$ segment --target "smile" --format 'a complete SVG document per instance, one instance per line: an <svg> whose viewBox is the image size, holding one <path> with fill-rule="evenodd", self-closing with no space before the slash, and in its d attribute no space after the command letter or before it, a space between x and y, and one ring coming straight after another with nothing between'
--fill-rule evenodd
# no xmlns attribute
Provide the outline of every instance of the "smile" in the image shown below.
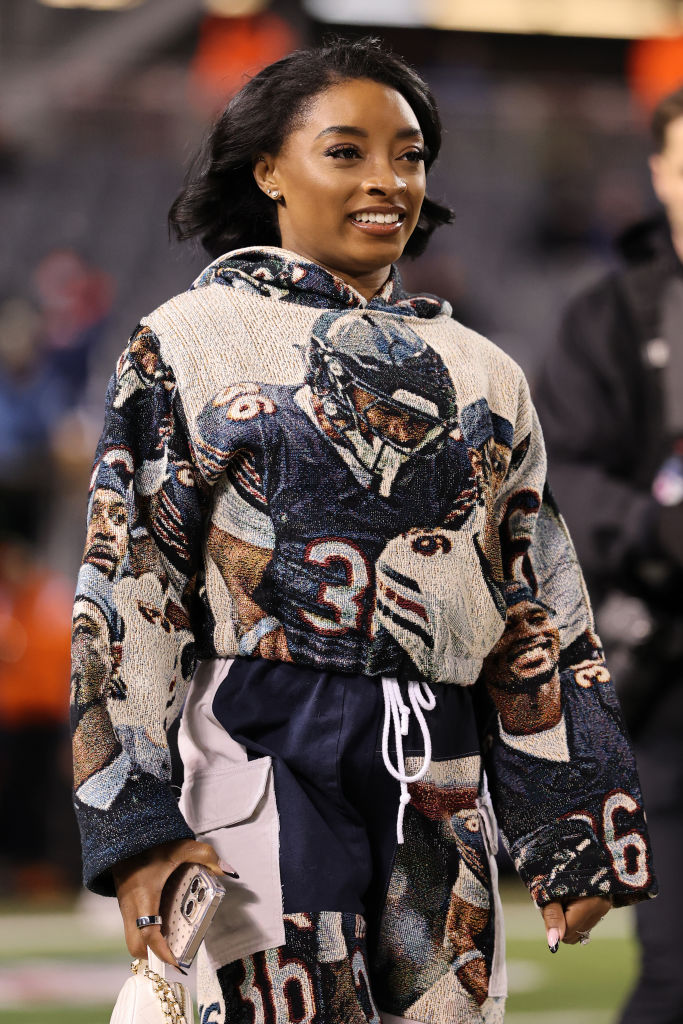
<svg viewBox="0 0 683 1024"><path fill-rule="evenodd" d="M551 638L544 637L519 642L514 645L508 656L507 660L510 667L514 665L518 668L530 668L550 658L552 646Z"/></svg>
<svg viewBox="0 0 683 1024"><path fill-rule="evenodd" d="M362 212L357 214L353 215L353 220L364 223L377 223L381 224L392 223L396 223L402 219L402 214L390 212L386 213Z"/></svg>
<svg viewBox="0 0 683 1024"><path fill-rule="evenodd" d="M405 213L393 212L384 213L364 211L351 215L350 219L352 224L358 229L367 234L383 236L396 233L402 228L405 218Z"/></svg>

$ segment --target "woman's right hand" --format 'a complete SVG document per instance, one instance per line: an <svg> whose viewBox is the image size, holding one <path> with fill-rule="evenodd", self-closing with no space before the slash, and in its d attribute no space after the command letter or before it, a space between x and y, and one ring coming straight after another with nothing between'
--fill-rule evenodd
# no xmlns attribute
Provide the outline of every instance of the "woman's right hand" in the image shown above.
<svg viewBox="0 0 683 1024"><path fill-rule="evenodd" d="M112 869L118 900L124 924L126 944L133 958L146 958L146 950L148 945L159 959L174 966L178 965L161 931L161 925L150 925L141 929L137 928L136 919L142 916L153 916L159 913L161 893L168 878L177 867L185 863L200 863L217 876L233 872L232 868L220 860L215 850L209 844L190 839L183 839L164 843L118 863Z"/></svg>

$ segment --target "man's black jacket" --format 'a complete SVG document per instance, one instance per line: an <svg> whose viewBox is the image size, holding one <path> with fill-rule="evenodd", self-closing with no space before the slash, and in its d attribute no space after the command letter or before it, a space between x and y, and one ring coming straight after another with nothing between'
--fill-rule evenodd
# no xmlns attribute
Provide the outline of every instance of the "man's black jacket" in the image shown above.
<svg viewBox="0 0 683 1024"><path fill-rule="evenodd" d="M566 519L599 617L604 598L619 592L637 597L652 615L651 634L641 646L618 636L625 616L617 607L617 646L610 651L609 637L603 635L626 717L634 734L644 729L683 728L683 659L681 637L683 629L683 572L672 563L658 541L659 508L651 494L652 481L671 449L663 411L663 370L655 364L652 341L659 336L661 300L672 275L683 275L683 268L672 245L668 223L662 218L635 226L619 240L623 266L580 295L566 311L556 345L549 351L535 384L534 397L543 428L549 459L549 480ZM683 341L683 332L672 342Z"/></svg>
<svg viewBox="0 0 683 1024"><path fill-rule="evenodd" d="M670 447L663 420L661 371L648 358L648 342L658 337L660 299L672 274L683 274L683 269L673 247L667 221L658 219L634 227L619 240L624 265L578 297L565 313L557 345L549 352L533 390L548 450L551 483L568 524L583 568L594 594L632 572L634 560L653 551L656 508L650 492L652 481Z"/></svg>

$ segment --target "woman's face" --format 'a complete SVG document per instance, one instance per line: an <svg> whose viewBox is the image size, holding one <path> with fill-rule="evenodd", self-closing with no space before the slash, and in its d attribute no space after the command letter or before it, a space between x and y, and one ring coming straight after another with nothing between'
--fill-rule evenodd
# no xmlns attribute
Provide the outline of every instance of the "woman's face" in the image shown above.
<svg viewBox="0 0 683 1024"><path fill-rule="evenodd" d="M384 274L401 254L418 220L425 192L424 142L416 116L403 96L388 86L366 79L345 81L314 97L276 156L265 154L253 168L259 187L279 190L278 215L283 248L290 249L353 282L379 272Z"/></svg>

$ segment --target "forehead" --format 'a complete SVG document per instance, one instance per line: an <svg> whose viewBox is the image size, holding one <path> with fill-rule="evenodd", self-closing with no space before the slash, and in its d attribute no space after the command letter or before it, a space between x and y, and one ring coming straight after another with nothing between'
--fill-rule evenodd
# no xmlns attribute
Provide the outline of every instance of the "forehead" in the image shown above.
<svg viewBox="0 0 683 1024"><path fill-rule="evenodd" d="M93 500L95 504L103 505L108 507L117 506L125 507L125 501L116 491L106 488L98 488L95 492Z"/></svg>
<svg viewBox="0 0 683 1024"><path fill-rule="evenodd" d="M546 610L543 606L528 600L524 600L519 602L508 609L508 619L524 619L532 617L538 617L547 618L548 614Z"/></svg>
<svg viewBox="0 0 683 1024"><path fill-rule="evenodd" d="M82 599L77 606L77 614L74 615L73 624L74 629L79 624L89 624L95 627L100 633L104 634L108 632L108 628L106 620L101 610L92 602L86 599Z"/></svg>
<svg viewBox="0 0 683 1024"><path fill-rule="evenodd" d="M419 122L407 100L396 90L387 85L366 79L354 79L335 84L313 98L302 112L301 118L295 129L315 136L318 132L335 125L352 126L370 132L380 130L390 135L402 129L413 128L419 131Z"/></svg>

